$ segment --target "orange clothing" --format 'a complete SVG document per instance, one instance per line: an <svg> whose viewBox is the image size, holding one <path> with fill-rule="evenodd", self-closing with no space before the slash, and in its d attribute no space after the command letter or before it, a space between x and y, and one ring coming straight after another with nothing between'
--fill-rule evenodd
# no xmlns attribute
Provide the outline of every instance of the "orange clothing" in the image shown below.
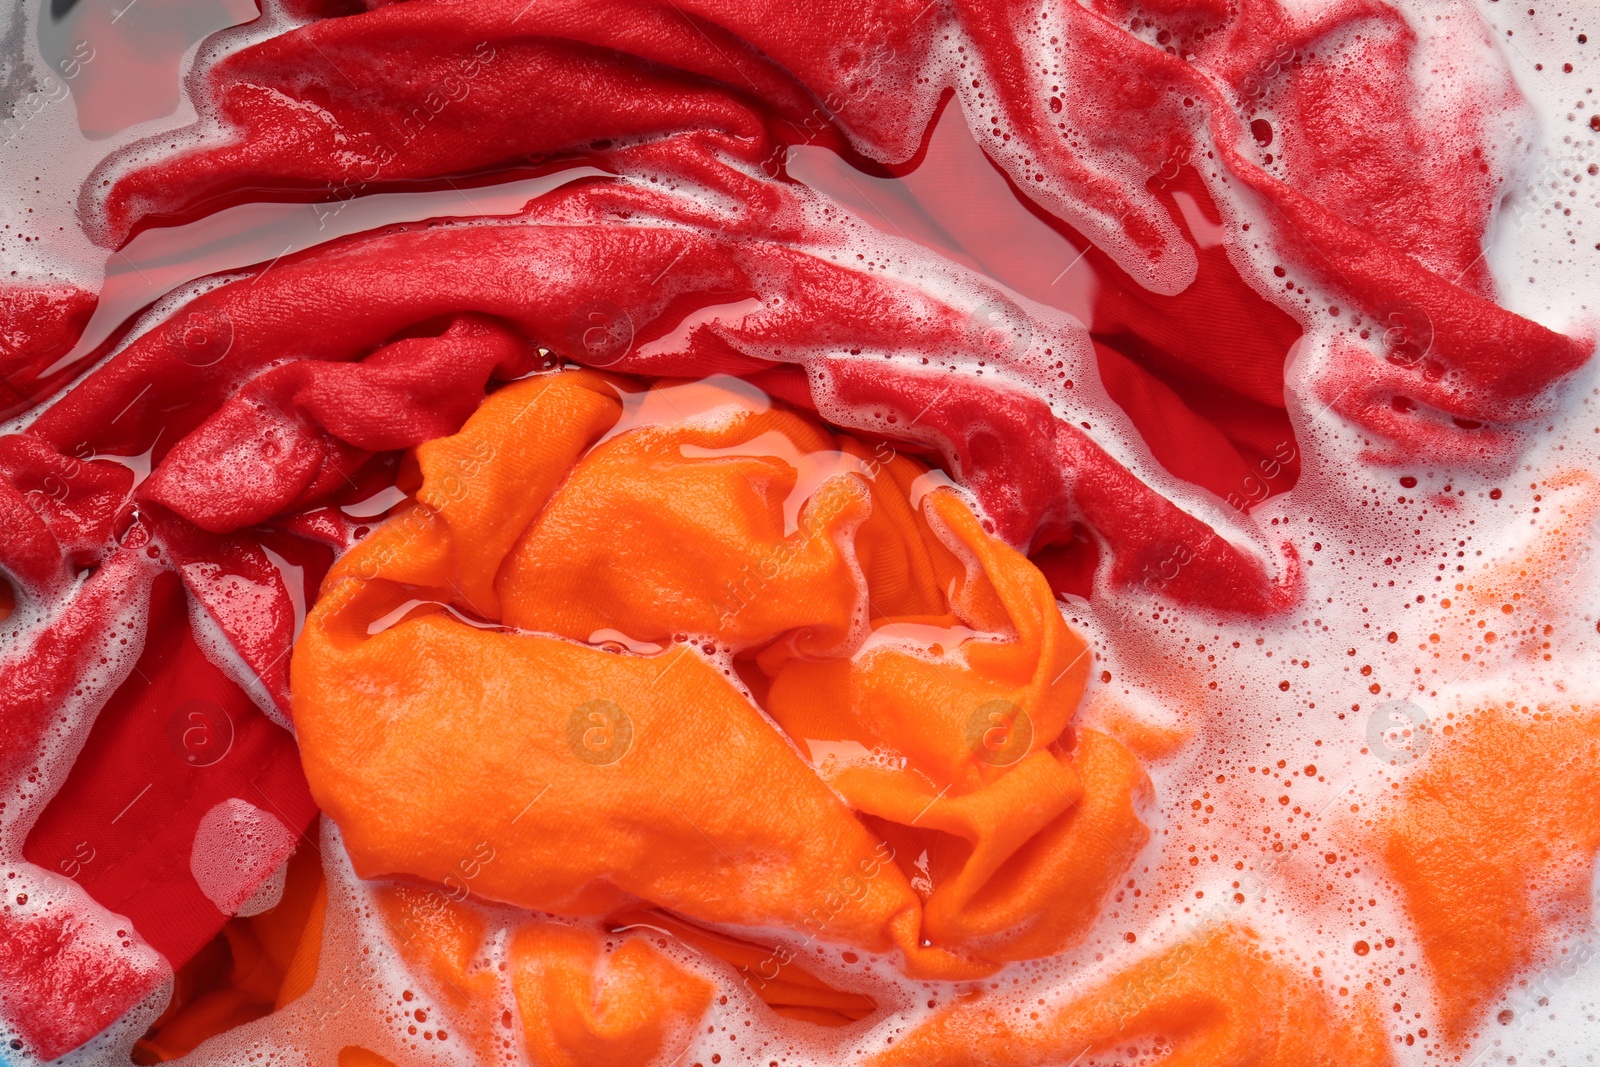
<svg viewBox="0 0 1600 1067"><path fill-rule="evenodd" d="M1564 922L1584 921L1590 907L1593 865L1600 836L1600 713L1574 705L1559 709L1485 708L1463 723L1434 723L1439 733L1426 765L1400 788L1398 803L1376 830L1373 845L1398 881L1435 982L1446 1036L1459 1041L1469 1036L1482 1011L1508 990L1516 972L1535 962L1551 931Z"/></svg>
<svg viewBox="0 0 1600 1067"><path fill-rule="evenodd" d="M707 978L692 973L653 948L644 937L625 934L608 937L599 930L530 917L512 933L508 956L509 984L530 1062L549 1067L598 1063L614 1067L647 1067L665 1053L668 1062L687 1045L693 1025L710 1004L713 986ZM456 903L436 890L397 885L379 891L379 904L392 938L411 970L465 1031L449 1035L450 1041L467 1043L481 1063L493 1062L513 1029L501 988L503 973L489 962L484 942L487 924L472 906ZM416 1013L420 1024L443 1022L424 1010Z"/></svg>
<svg viewBox="0 0 1600 1067"><path fill-rule="evenodd" d="M1101 1055L1150 1042L1162 1047L1161 1067L1380 1067L1391 1063L1387 1036L1370 1004L1360 1004L1349 1017L1335 1012L1321 994L1286 966L1274 961L1250 930L1224 924L1126 968L1065 1005L1044 1010L1036 997L1023 1003L999 997L958 1001L869 1061L873 1067L1027 1067L1082 1061L1098 1062Z"/></svg>
<svg viewBox="0 0 1600 1067"><path fill-rule="evenodd" d="M314 976L326 901L326 890L318 851L302 846L290 858L282 896L277 904L258 915L232 918L224 925L222 934L176 974L173 995L167 1007L132 1051L134 1063L151 1064L184 1056L209 1037L264 1016L293 1001L309 989Z"/></svg>
<svg viewBox="0 0 1600 1067"><path fill-rule="evenodd" d="M940 487L916 496L921 464L837 438L815 422L706 383L630 396L623 383L586 370L527 378L491 396L457 435L418 446L418 505L373 533L331 571L292 659L294 710L307 777L362 875L412 874L516 906L571 915L601 915L642 900L702 925L783 929L786 937L896 953L910 975L955 978L985 975L1002 962L1054 953L1084 931L1105 894L1148 837L1135 809L1148 785L1135 758L1108 736L1068 730L1090 668L1085 642L1065 625L1045 578L1021 555L989 535L958 493ZM667 416L620 428L626 410Z"/></svg>

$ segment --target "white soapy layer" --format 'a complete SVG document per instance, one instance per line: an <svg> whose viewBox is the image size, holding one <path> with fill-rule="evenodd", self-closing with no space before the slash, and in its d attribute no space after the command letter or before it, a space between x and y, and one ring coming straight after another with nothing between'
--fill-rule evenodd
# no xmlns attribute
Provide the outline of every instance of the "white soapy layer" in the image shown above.
<svg viewBox="0 0 1600 1067"><path fill-rule="evenodd" d="M1594 280L1600 233L1600 166L1600 133L1591 123L1600 111L1600 74L1594 52L1600 45L1600 30L1593 13L1576 4L1560 10L1544 5L1506 7L1491 0L1475 0L1477 10L1500 47L1499 52L1537 116L1537 124L1516 147L1521 156L1520 180L1509 188L1488 244L1488 259L1496 279L1502 306L1557 330L1579 336L1595 336L1600 319Z"/></svg>
<svg viewBox="0 0 1600 1067"><path fill-rule="evenodd" d="M65 782L101 708L132 671L145 642L146 620L141 601L156 573L153 566L133 575L123 605L109 615L101 642L86 649L85 662L92 664L79 678L73 692L51 718L23 776L5 786L6 801L0 811L0 865L4 865L8 912L17 920L52 912L68 914L79 923L74 944L63 946L68 953L117 952L132 970L146 972L166 969L168 964L133 931L127 919L103 909L72 878L77 862L93 862L93 853L62 859L60 871L42 868L24 860L21 847L34 823ZM82 1047L52 1062L60 1067L86 1067L127 1062L128 1051L166 1005L172 987L169 980ZM72 589L54 603L34 606L34 633L57 618ZM31 1067L39 1061L24 1047L20 1052L5 1046L0 1061L11 1067ZM28 656L32 642L25 637L9 645L5 658ZM0 1016L0 1043L14 1032L8 1020ZM135 802L139 797L132 787L128 793Z"/></svg>
<svg viewBox="0 0 1600 1067"><path fill-rule="evenodd" d="M202 893L225 915L239 913L260 887L265 887L275 871L281 872L296 843L296 834L273 815L240 798L230 798L215 805L203 815L195 833L190 859L190 870ZM277 886L280 896L283 882L280 874Z"/></svg>
<svg viewBox="0 0 1600 1067"><path fill-rule="evenodd" d="M269 719L292 734L293 727L286 710L279 708L259 675L247 665L216 619L196 597L187 596L187 611L193 639L206 660L237 685Z"/></svg>

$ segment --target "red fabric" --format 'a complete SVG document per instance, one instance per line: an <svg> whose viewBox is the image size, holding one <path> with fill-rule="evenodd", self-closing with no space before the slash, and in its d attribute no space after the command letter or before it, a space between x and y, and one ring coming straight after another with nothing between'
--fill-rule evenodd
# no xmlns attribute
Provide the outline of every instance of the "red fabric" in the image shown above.
<svg viewBox="0 0 1600 1067"><path fill-rule="evenodd" d="M78 453L59 450L27 435L0 436L0 514L4 514L7 536L0 544L0 563L26 584L38 590L55 590L67 579L67 565L85 565L96 559L123 511L133 480L131 470L115 463L78 459Z"/></svg>
<svg viewBox="0 0 1600 1067"><path fill-rule="evenodd" d="M98 303L96 293L66 283L48 284L17 283L10 278L0 280L0 420L8 419L26 409L72 375L69 367L52 372L52 366L74 346Z"/></svg>
<svg viewBox="0 0 1600 1067"><path fill-rule="evenodd" d="M20 1024L24 1042L43 1059L53 1058L91 1038L164 980L166 965L151 951L132 942L128 923L73 903L72 896L53 908L0 909L0 989L10 1018ZM15 782L33 766L40 747L75 693L103 662L107 645L117 642L116 626L146 598L156 568L144 551L147 541L143 527L134 527L125 540L124 550L112 556L53 618L24 635L0 666L0 776ZM82 867L75 841L64 856L65 868L54 862L41 875L67 877ZM14 855L18 842L7 842Z"/></svg>
<svg viewBox="0 0 1600 1067"><path fill-rule="evenodd" d="M663 152L641 154L632 141L690 130L714 130L721 153L773 170L773 141L847 142L854 151L891 164L912 158L942 90L960 94L990 153L1029 197L1104 248L1130 276L1166 294L1189 291L1190 310L1166 328L1186 336L1234 321L1227 292L1207 293L1196 251L1159 196L1118 176L1120 167L1165 176L1192 162L1215 184L1242 183L1262 199L1283 264L1347 297L1340 302L1379 322L1399 357L1394 365L1352 349L1323 387L1332 403L1409 454L1438 448L1441 435L1426 417L1396 418L1423 403L1462 421L1444 433L1462 452L1481 448L1469 424L1530 416L1542 388L1586 359L1589 348L1494 306L1478 252L1497 190L1483 153L1486 124L1516 93L1507 75L1494 91L1424 113L1410 78L1416 38L1399 14L1375 0L1350 0L1301 19L1268 0L1147 10L1108 2L1057 11L1060 68L1042 77L1012 5L968 1L947 7L900 0L804 7L730 0L522 3L415 0L312 24L233 54L206 73L216 119L235 133L225 144L183 150L130 173L113 164L86 186L86 207L112 242L151 220L186 217L262 187L290 197L342 199L381 185L527 165L529 155L601 155L626 171L661 164ZM1202 358L1245 396L1264 401L1275 384L1249 352L1227 356L1233 340ZM984 96L934 58L946 39L965 33L982 58ZM1315 313L1290 289L1279 305L1298 314ZM556 103L539 90L555 83L573 88Z"/></svg>
<svg viewBox="0 0 1600 1067"><path fill-rule="evenodd" d="M163 455L144 493L215 531L257 516L212 512L167 488L175 480L198 485L227 477L185 457L218 454L257 388L285 370L259 376L230 409L220 404L224 389L291 352L330 363L356 359L395 335L442 316L471 313L502 318L549 347L626 372L665 376L756 372L780 362L801 362L809 370L811 387L849 404L857 414L829 413L856 429L922 443L951 455L958 475L975 490L1001 536L1032 551L1065 540L1079 517L1111 546L1114 582L1137 583L1182 543L1193 547L1193 562L1165 590L1174 597L1237 611L1273 611L1293 597L1293 568L1274 579L1257 559L1208 531L1110 458L1083 429L1053 415L1041 399L1002 382L990 386L938 364L989 357L962 311L904 282L835 264L849 254L832 231L810 225L784 185L747 190L751 205L737 218L716 217L690 200L603 183L582 184L538 201L523 218L462 227L397 228L283 259L251 281L197 297L181 314L232 323L233 344L217 363L196 370L167 330L138 339L41 416L29 432L58 445L106 431L106 411L126 409L107 448L144 449L170 425L194 425L194 408L225 407L199 434L219 434L206 446L177 445ZM733 304L754 296L773 308L743 321L672 332L697 308ZM304 505L297 488L315 476L317 453L309 443L306 460L273 476L292 480L288 487L252 487L252 498ZM585 313L626 324L632 347L593 350L594 330L573 330ZM1074 343L1056 324L1039 320L1034 331L1038 350ZM282 419L282 408L257 402L251 418ZM527 265L575 263L584 269L531 272ZM220 490L208 496L235 508L239 493ZM241 448L271 448L247 434ZM346 309L332 321L325 308Z"/></svg>
<svg viewBox="0 0 1600 1067"><path fill-rule="evenodd" d="M1090 330L1095 340L1102 380L1114 400L1123 407L1163 465L1182 478L1208 489L1241 509L1293 485L1299 469L1298 446L1285 408L1283 368L1291 347L1302 336L1298 323L1247 286L1218 241L1195 239L1197 266L1194 281L1180 293L1165 297L1138 286L1102 251L1091 246L1085 257L1104 281L1098 288ZM1196 237L1176 197L1186 197L1205 222L1220 229L1220 215L1210 194L1191 166L1152 179L1151 186L1181 231Z"/></svg>
<svg viewBox="0 0 1600 1067"><path fill-rule="evenodd" d="M15 637L10 655L0 662L0 775L11 781L31 765L48 730L78 687L99 663L107 634L148 595L152 564L140 555L149 541L146 529L136 526L125 539L124 550L113 554L51 618Z"/></svg>
<svg viewBox="0 0 1600 1067"><path fill-rule="evenodd" d="M140 935L175 966L181 966L219 931L226 918L202 893L190 871L190 855L201 816L220 802L236 796L275 816L297 835L309 826L316 811L303 777L292 736L264 716L237 685L206 659L191 633L185 593L177 577L169 573L158 577L150 594L146 647L131 675L102 710L61 791L36 822L23 850L28 860L50 870L74 871L75 880L108 911L127 917ZM75 864L86 841L95 859Z"/></svg>
<svg viewBox="0 0 1600 1067"><path fill-rule="evenodd" d="M218 932L226 917L200 892L189 866L195 830L203 814L229 796L246 800L301 833L315 815L291 736L265 718L242 690L202 654L190 629L190 606L208 617L279 709L288 710L286 653L334 553L364 529L325 504L361 501L395 480L392 450L455 431L475 408L491 375L516 377L539 364L539 352L501 325L471 315L417 323L357 364L293 363L269 370L242 392L226 380L198 390L232 344L231 322L190 311L142 340L166 357L166 391L100 389L92 379L66 394L62 436L51 437L40 418L22 433L0 438L0 505L10 521L0 558L22 595L47 613L0 661L0 773L10 780L28 771L72 697L106 663L106 649L144 648L136 667L94 721L87 742L23 844L22 856L46 871L74 879L120 926L119 933L79 907L0 918L0 947L8 975L36 975L33 984L0 983L27 1048L48 1059L79 1045L156 988L167 971L132 939L138 936L177 968ZM187 767L174 750L173 717L196 700L228 717L234 735L225 760ZM95 456L137 457L144 453L156 469L140 486L129 465ZM336 461L295 469L277 453L297 450ZM112 360L119 364L149 362L143 350ZM283 529L235 529L275 519Z"/></svg>
<svg viewBox="0 0 1600 1067"><path fill-rule="evenodd" d="M461 316L437 336L411 337L385 345L357 364L295 362L259 375L168 451L158 470L142 488L141 498L163 504L212 533L224 533L296 510L337 490L375 451L400 449L455 432L476 407L491 374L507 380L532 368L539 357L529 345L502 325L473 316Z"/></svg>
<svg viewBox="0 0 1600 1067"><path fill-rule="evenodd" d="M536 5L415 0L312 23L232 54L207 71L205 107L233 136L171 153L131 172L114 160L85 188L85 213L115 242L140 226L193 216L245 195L340 200L388 186L501 175L582 160L626 173L666 177L730 194L746 218L767 218L780 188L747 176L781 174L783 143L818 143L895 166L912 161L941 98L956 93L990 156L1040 215L1081 244L1100 284L1090 325L1102 380L1166 468L1242 509L1294 483L1300 461L1282 397L1282 365L1305 317L1330 311L1361 316L1376 349L1340 343L1336 365L1314 386L1323 401L1380 436L1383 455L1476 454L1512 440L1504 421L1536 413L1544 387L1582 362L1589 348L1495 307L1478 251L1496 192L1482 148L1482 128L1516 97L1508 76L1488 98L1425 114L1410 80L1416 40L1402 18L1381 3L1352 0L1309 18L1294 18L1271 1L1138 12L1109 3L1060 11L1059 68L1044 92L1029 39L1005 5L876 2L797 12L777 3L564 2ZM1212 194L1231 185L1249 187L1265 206L1286 288L1258 294L1233 265L1244 250L1194 227L1225 231ZM968 81L940 71L939 48L959 34L977 47L987 77ZM1049 544L1033 516L995 516L1018 543ZM1310 308L1297 284L1312 279L1346 298L1341 309ZM968 251L987 264L1024 253L998 245ZM721 352L693 370L753 370ZM540 89L553 83L582 88L551 102ZM887 371L878 397L893 400L898 374ZM570 324L538 335L558 349ZM1227 606L1257 611L1282 595ZM705 214L651 205L647 215ZM1048 506L1069 513L1082 502L1064 498ZM580 297L564 315L591 313Z"/></svg>
<svg viewBox="0 0 1600 1067"><path fill-rule="evenodd" d="M34 822L21 851L29 862L72 879L118 920L94 920L71 909L0 917L0 945L7 957L4 974L30 976L21 989L5 983L7 1001L30 1048L46 1060L73 1048L126 1011L163 981L167 970L128 948L131 930L178 967L220 930L225 917L200 893L188 865L199 817L220 801L235 795L273 814L297 834L315 817L292 737L264 717L245 694L201 653L190 630L186 592L178 577L155 561L159 553L140 525L69 601L61 612L0 668L0 772L11 778L23 772L76 690L106 661L107 652L144 630L144 653L98 717L64 784ZM195 702L203 702L206 728L219 729L213 708L227 714L231 738L225 756L214 763L186 764L182 711Z"/></svg>
<svg viewBox="0 0 1600 1067"><path fill-rule="evenodd" d="M846 173L842 162L817 175L814 152L790 169L829 192L840 195L878 230L910 239L1008 286L1023 296L1082 316L1096 344L1100 380L1169 472L1216 493L1241 509L1293 485L1298 473L1298 449L1285 406L1282 368L1301 331L1300 324L1249 286L1223 248L1221 213L1194 166L1175 164L1150 177L1148 187L1196 249L1198 264L1194 282L1174 296L1148 290L1078 231L1045 211L1009 182L968 131L958 108L945 107L916 167L885 188ZM997 313L985 322L992 345L1002 353L1018 341Z"/></svg>
<svg viewBox="0 0 1600 1067"><path fill-rule="evenodd" d="M257 677L278 708L286 712L288 705L287 651L293 640L296 620L295 595L288 587L285 575L265 552L268 539L298 565L304 556L319 552L316 547L272 538L268 531L254 531L252 537L211 537L156 510L151 514L151 526L160 533L167 557L181 577L189 595L208 612L243 663ZM302 585L310 577L320 578L328 562L324 558L313 564L313 575L307 575L302 564ZM314 595L314 583L296 591L301 596Z"/></svg>
<svg viewBox="0 0 1600 1067"><path fill-rule="evenodd" d="M164 981L169 974L162 959L130 939L132 932L114 918L95 915L91 907L59 906L50 910L0 912L0 995L27 1048L43 1060L54 1059L93 1038Z"/></svg>

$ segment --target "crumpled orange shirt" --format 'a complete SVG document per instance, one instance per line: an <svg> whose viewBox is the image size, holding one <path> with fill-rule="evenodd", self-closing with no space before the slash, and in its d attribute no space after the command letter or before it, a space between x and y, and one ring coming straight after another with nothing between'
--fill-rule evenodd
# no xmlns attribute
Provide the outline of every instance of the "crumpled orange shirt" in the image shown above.
<svg viewBox="0 0 1600 1067"><path fill-rule="evenodd" d="M910 976L965 979L990 973L1006 961L1052 955L1086 932L1104 896L1149 837L1136 811L1149 783L1133 754L1107 735L1069 729L1091 666L1084 640L1065 625L1045 578L1019 553L991 536L957 490L929 484L923 464L828 432L818 422L707 383L630 394L625 382L585 370L526 378L492 395L457 435L420 445L417 503L347 554L330 574L294 652L292 683L298 737L314 798L337 823L359 875L414 875L497 902L563 915L602 915L646 903L703 927L760 932L788 945L823 942L892 955Z"/></svg>

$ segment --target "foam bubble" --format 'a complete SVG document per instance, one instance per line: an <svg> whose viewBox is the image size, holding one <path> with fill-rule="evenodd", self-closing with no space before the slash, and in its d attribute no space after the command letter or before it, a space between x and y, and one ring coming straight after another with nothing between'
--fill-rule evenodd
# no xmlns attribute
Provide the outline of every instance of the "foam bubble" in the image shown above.
<svg viewBox="0 0 1600 1067"><path fill-rule="evenodd" d="M203 815L197 828L190 857L190 870L202 892L225 916L237 913L285 863L296 842L296 835L273 815L239 798L229 798L212 807ZM280 896L282 877L280 873L278 877Z"/></svg>

